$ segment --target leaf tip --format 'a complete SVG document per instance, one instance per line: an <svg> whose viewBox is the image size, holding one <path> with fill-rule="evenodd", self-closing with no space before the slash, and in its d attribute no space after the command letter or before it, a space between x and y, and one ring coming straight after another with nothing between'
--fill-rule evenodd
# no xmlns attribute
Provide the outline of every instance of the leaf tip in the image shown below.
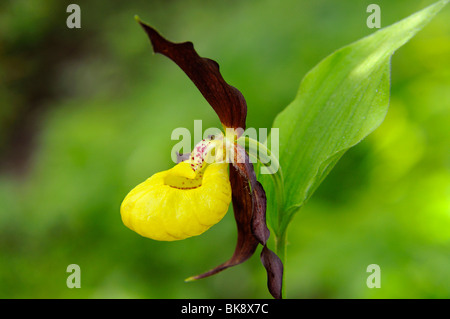
<svg viewBox="0 0 450 319"><path fill-rule="evenodd" d="M184 278L184 282L187 282L185 283L195 281L197 280L196 276L191 276L189 277L185 279Z"/></svg>

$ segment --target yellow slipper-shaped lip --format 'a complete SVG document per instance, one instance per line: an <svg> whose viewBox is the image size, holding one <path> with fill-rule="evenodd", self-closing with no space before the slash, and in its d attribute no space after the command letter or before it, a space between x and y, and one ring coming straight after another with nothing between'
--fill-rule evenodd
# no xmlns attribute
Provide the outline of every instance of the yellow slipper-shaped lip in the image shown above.
<svg viewBox="0 0 450 319"><path fill-rule="evenodd" d="M172 168L155 174L129 192L122 203L121 208L121 215L123 223L132 230L141 235L155 240L166 241L180 240L201 234L220 221L228 210L231 199L231 190L228 173L228 163L215 163L208 165L202 173L196 175L188 162L181 162Z"/></svg>

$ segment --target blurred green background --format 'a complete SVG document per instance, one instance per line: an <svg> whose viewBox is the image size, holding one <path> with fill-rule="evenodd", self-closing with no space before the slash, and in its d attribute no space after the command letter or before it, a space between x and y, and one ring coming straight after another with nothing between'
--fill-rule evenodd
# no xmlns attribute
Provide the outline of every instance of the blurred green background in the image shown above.
<svg viewBox="0 0 450 319"><path fill-rule="evenodd" d="M217 116L181 70L167 58L153 54L148 39L133 18L136 13L172 41L192 41L200 55L217 60L225 80L242 91L248 103L248 127L270 127L274 118L294 97L303 75L330 52L375 31L366 27L366 8L373 1L302 1L298 0L206 1L75 1L81 8L81 29L68 29L66 25L68 1L11 0L2 2L0 16L0 298L268 298L265 271L259 260L259 251L247 262L210 278L184 284L183 278L203 272L228 259L234 250L236 234L233 212L203 235L178 242L157 242L141 237L128 229L121 222L119 206L128 191L154 173L172 167L170 152L176 142L169 139L175 127L193 129L194 119L203 119L203 128L220 126ZM285 274L289 298L450 298L450 23L450 10L448 6L423 30L395 54L392 60L391 106L386 119L379 129L345 155L291 225ZM396 1L380 0L382 26L387 26L429 5L434 1L403 0ZM73 262L81 267L81 289L66 288L66 267ZM368 289L366 266L375 263L381 267L381 289Z"/></svg>

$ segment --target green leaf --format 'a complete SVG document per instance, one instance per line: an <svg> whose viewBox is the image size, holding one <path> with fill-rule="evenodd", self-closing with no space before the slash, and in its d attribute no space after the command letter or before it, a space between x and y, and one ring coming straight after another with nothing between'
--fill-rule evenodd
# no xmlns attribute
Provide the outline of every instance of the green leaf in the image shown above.
<svg viewBox="0 0 450 319"><path fill-rule="evenodd" d="M390 61L392 54L409 40L431 20L440 9L449 1L445 0L436 3L395 24L380 30L371 35L338 50L326 58L310 71L302 80L296 99L276 117L273 126L280 129L279 154L279 161L284 173L284 205L275 204L274 186L268 175L260 175L259 178L264 186L268 199L267 216L268 222L277 237L283 237L287 226L298 209L306 202L346 151L358 143L381 124L387 112L389 101L390 77Z"/></svg>

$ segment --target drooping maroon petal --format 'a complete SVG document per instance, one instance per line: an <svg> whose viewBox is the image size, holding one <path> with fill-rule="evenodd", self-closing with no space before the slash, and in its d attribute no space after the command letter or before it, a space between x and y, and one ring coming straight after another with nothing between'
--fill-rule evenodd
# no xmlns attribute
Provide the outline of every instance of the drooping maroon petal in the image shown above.
<svg viewBox="0 0 450 319"><path fill-rule="evenodd" d="M252 215L252 232L254 236L263 247L260 257L261 261L267 272L268 287L269 291L274 298L281 299L282 297L282 289L283 267L281 259L267 247L267 241L270 235L270 233L266 223L266 197L265 192L262 186L257 180L253 165L249 160L248 155L243 147L238 144L235 144L235 160L234 165L242 176L244 176L251 188L253 204Z"/></svg>
<svg viewBox="0 0 450 319"><path fill-rule="evenodd" d="M267 274L267 283L269 291L275 299L282 299L282 284L283 270L283 266L282 262L278 256L264 245L260 257L262 263L266 270Z"/></svg>
<svg viewBox="0 0 450 319"><path fill-rule="evenodd" d="M266 224L266 197L262 185L257 181L252 162L250 163L248 155L240 145L235 144L233 166L230 166L230 178L233 194L233 207L238 230L238 239L234 253L231 259L209 271L200 275L192 277L191 279L198 279L207 277L215 274L225 269L243 262L251 257L260 243L263 247L260 258L266 270L269 291L274 298L280 299L282 296L282 287L283 265L278 256L267 247L267 243L270 233Z"/></svg>
<svg viewBox="0 0 450 319"><path fill-rule="evenodd" d="M251 190L252 210L252 217L251 221L252 229L252 233L261 244L265 245L270 235L269 229L267 228L266 221L266 197L265 192L261 184L257 180L253 165L250 161L248 155L243 147L238 144L234 144L234 154L233 165L244 179L246 184L247 184L251 187L247 193Z"/></svg>
<svg viewBox="0 0 450 319"><path fill-rule="evenodd" d="M237 265L245 261L254 254L259 242L253 234L252 227L252 198L251 193L247 190L249 189L248 180L237 169L230 165L230 180L232 191L232 199L234 214L237 226L238 237L236 247L232 257L224 263L200 275L195 276L190 279L201 279L215 274L230 267Z"/></svg>
<svg viewBox="0 0 450 319"><path fill-rule="evenodd" d="M155 53L163 54L172 60L181 68L197 87L218 115L221 122L225 127L240 128L245 128L245 124L247 111L246 101L240 91L226 83L220 73L218 63L210 59L200 57L195 50L192 42L174 43L169 41L161 36L156 30L139 20L138 21L149 37Z"/></svg>

